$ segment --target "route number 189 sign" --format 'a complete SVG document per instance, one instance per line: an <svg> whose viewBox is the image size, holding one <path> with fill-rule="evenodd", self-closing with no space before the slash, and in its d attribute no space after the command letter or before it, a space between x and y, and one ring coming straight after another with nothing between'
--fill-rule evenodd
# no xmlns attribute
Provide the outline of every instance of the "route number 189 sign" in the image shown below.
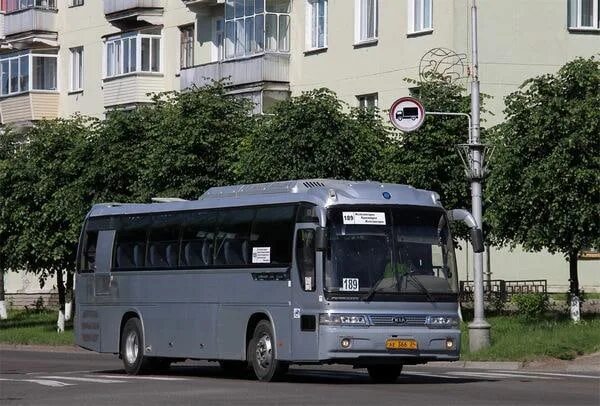
<svg viewBox="0 0 600 406"><path fill-rule="evenodd" d="M417 99L410 97L403 97L394 102L390 110L390 120L395 127L404 132L409 132L417 130L423 123L425 118L425 110L421 102Z"/></svg>

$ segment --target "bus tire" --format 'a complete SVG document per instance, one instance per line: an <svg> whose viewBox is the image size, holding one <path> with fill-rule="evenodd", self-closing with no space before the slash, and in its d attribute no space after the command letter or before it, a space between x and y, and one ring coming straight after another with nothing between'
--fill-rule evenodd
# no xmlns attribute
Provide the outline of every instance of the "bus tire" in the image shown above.
<svg viewBox="0 0 600 406"><path fill-rule="evenodd" d="M144 342L141 323L139 319L134 317L129 319L124 325L121 337L121 345L120 354L124 364L124 368L127 374L134 375L142 374L147 372L151 366L152 362L151 358L147 357L143 355L144 349Z"/></svg>
<svg viewBox="0 0 600 406"><path fill-rule="evenodd" d="M256 327L252 338L249 343L247 353L248 361L258 380L267 382L279 380L288 370L289 364L285 362L277 360L276 355L276 346L272 326L270 322L266 320L261 320Z"/></svg>
<svg viewBox="0 0 600 406"><path fill-rule="evenodd" d="M370 379L374 382L379 383L394 383L397 379L401 373L402 369L402 365L375 365L367 367Z"/></svg>

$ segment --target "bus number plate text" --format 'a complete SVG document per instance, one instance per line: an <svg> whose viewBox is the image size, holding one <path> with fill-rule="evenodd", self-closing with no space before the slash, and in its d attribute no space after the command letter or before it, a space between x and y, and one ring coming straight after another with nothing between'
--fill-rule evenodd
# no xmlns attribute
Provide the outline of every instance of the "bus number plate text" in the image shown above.
<svg viewBox="0 0 600 406"><path fill-rule="evenodd" d="M359 279L357 278L343 278L342 281L342 286L340 290L343 291L359 291Z"/></svg>
<svg viewBox="0 0 600 406"><path fill-rule="evenodd" d="M418 348L416 340L412 339L386 339L386 349L391 350L415 350Z"/></svg>

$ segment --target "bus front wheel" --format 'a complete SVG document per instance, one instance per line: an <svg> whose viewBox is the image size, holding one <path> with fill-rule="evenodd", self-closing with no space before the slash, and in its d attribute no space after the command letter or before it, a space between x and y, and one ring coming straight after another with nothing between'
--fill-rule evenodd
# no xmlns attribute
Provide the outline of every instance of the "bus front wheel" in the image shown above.
<svg viewBox="0 0 600 406"><path fill-rule="evenodd" d="M126 373L132 375L142 374L148 371L151 363L150 358L143 355L144 350L143 347L143 336L141 323L138 318L131 318L124 325L121 337L121 346L120 353Z"/></svg>
<svg viewBox="0 0 600 406"><path fill-rule="evenodd" d="M394 383L397 379L401 373L402 369L402 365L375 365L367 367L367 370L372 381L379 383Z"/></svg>
<svg viewBox="0 0 600 406"><path fill-rule="evenodd" d="M261 320L256 327L253 336L248 345L247 356L250 364L258 380L263 381L274 381L279 379L287 372L289 365L276 359L276 346L272 326L270 322L266 320Z"/></svg>

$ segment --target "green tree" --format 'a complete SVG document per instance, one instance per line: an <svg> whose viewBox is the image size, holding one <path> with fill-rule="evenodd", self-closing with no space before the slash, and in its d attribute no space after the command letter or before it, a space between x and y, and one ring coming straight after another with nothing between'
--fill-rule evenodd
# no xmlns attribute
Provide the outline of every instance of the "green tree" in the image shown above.
<svg viewBox="0 0 600 406"><path fill-rule="evenodd" d="M217 83L181 93L172 92L155 95L153 104L130 110L116 110L109 113L92 142L93 151L87 175L87 182L96 202L106 201L145 202L156 196L196 198L211 186L233 183L232 163L236 158L237 147L243 135L254 127L254 119L249 115L253 107L248 100L226 96L223 84Z"/></svg>
<svg viewBox="0 0 600 406"><path fill-rule="evenodd" d="M0 141L0 318L6 318L4 275L12 269L15 269L15 258L13 246L15 239L18 234L14 220L13 211L14 208L12 196L12 181L14 174L14 168L16 161L16 153L22 140L22 134L19 133L8 127L1 128Z"/></svg>
<svg viewBox="0 0 600 406"><path fill-rule="evenodd" d="M326 89L316 89L279 103L274 107L273 114L264 117L258 121L256 130L248 132L241 145L236 170L239 180L244 183L310 178L331 178L360 180L373 179L377 176L376 169L381 163L382 154L388 139L388 132L378 115L371 111L360 109L348 110L346 105L338 99L334 93Z"/></svg>
<svg viewBox="0 0 600 406"><path fill-rule="evenodd" d="M25 134L27 141L17 150L12 171L10 194L12 222L18 231L12 247L15 266L37 274L42 286L49 276L56 276L61 315L64 315L65 300L71 293L77 246L82 220L89 209L90 196L83 184L81 175L86 168L89 152L87 142L93 120L78 116L71 119L60 119L49 121L40 121ZM64 283L63 271L67 271L67 287Z"/></svg>
<svg viewBox="0 0 600 406"><path fill-rule="evenodd" d="M569 261L571 294L578 294L577 256L586 247L600 247L600 65L595 58L575 60L566 64L555 74L549 74L527 80L520 89L506 98L506 121L498 127L494 137L496 149L486 194L488 220L491 224L495 241L507 245L521 244L526 250L537 251L545 248L552 253L562 252Z"/></svg>

